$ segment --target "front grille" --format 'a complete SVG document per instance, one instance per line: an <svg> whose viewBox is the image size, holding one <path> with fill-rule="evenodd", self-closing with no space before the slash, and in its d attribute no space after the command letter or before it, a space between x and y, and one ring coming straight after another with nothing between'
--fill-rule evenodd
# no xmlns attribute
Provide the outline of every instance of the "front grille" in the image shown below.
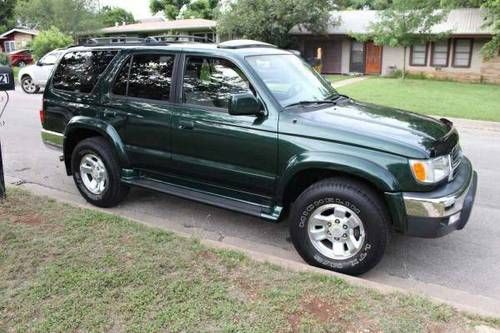
<svg viewBox="0 0 500 333"><path fill-rule="evenodd" d="M458 169L462 162L463 156L462 150L459 144L457 144L452 150L450 154L452 171L450 177L450 181L454 179L458 171Z"/></svg>

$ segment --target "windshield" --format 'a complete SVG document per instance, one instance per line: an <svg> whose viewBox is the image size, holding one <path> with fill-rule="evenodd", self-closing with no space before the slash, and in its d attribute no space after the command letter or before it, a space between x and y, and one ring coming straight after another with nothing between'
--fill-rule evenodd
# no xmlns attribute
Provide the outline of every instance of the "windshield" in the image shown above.
<svg viewBox="0 0 500 333"><path fill-rule="evenodd" d="M250 56L246 58L251 67L255 70L278 101L284 107L306 101L324 101L338 95L331 85L298 56L286 54L284 55L270 55Z"/></svg>

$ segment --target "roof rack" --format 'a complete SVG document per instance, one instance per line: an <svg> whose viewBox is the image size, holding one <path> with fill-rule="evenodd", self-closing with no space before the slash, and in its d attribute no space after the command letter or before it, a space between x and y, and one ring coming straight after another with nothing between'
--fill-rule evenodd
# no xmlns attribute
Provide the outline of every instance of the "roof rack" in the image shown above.
<svg viewBox="0 0 500 333"><path fill-rule="evenodd" d="M157 36L150 36L145 38L145 42L148 43L162 43L160 42L169 43L174 43L191 42L212 43L212 42L213 41L206 37L202 37L190 35L161 35Z"/></svg>
<svg viewBox="0 0 500 333"><path fill-rule="evenodd" d="M189 35L160 35L158 36L151 36L144 38L123 36L101 37L89 38L85 40L78 45L83 46L98 46L121 45L166 45L174 43L200 42L209 43L213 42L208 38Z"/></svg>
<svg viewBox="0 0 500 333"><path fill-rule="evenodd" d="M243 39L239 40L234 40L223 42L218 44L217 48L230 49L253 48L277 48L277 46L267 43L259 41Z"/></svg>

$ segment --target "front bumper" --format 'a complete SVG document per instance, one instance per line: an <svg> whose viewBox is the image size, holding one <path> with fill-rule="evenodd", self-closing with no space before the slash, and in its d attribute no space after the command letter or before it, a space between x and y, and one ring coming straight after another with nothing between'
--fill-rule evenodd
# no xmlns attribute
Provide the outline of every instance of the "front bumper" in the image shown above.
<svg viewBox="0 0 500 333"><path fill-rule="evenodd" d="M418 192L409 192L403 193L403 198L407 216L407 227L406 234L417 237L434 238L443 236L455 230L460 230L464 228L469 219L475 199L477 187L477 174L473 169L469 159L465 158L454 180L434 191L422 193Z"/></svg>

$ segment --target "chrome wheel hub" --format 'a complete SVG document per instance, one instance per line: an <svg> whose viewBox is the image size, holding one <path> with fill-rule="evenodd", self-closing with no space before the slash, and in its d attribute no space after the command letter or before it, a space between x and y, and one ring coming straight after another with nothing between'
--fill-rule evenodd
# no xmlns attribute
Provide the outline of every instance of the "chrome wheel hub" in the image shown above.
<svg viewBox="0 0 500 333"><path fill-rule="evenodd" d="M80 173L82 181L86 189L93 194L98 195L102 194L106 189L108 185L108 173L104 164L100 157L94 154L87 154L81 159L80 166Z"/></svg>
<svg viewBox="0 0 500 333"><path fill-rule="evenodd" d="M326 204L315 209L309 218L308 223L308 235L313 245L320 253L329 258L336 260L346 260L356 255L361 249L364 243L366 234L362 221L354 211L342 205L336 204Z"/></svg>

